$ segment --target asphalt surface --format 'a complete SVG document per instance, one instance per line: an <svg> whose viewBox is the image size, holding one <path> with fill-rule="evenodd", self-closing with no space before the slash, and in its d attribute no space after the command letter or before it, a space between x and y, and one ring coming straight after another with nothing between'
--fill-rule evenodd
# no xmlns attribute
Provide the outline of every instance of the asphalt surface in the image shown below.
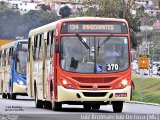
<svg viewBox="0 0 160 120"><path fill-rule="evenodd" d="M34 100L30 99L29 97L19 96L18 95L17 100L2 99L0 96L0 114L1 112L0 120L2 119L7 120L89 120L103 120L101 119L110 120L114 119L119 120L123 119L130 120L145 120L145 119L149 120L152 118L155 120L159 120L160 106L160 105L154 105L150 104L150 105L145 104L129 103L124 103L123 112L121 113L113 113L112 107L111 105L101 106L100 110L92 110L85 112L82 106L78 105L65 105L61 106L64 108L60 111L55 111L44 109L39 109L35 108L35 105ZM8 118L6 119L3 118Z"/></svg>

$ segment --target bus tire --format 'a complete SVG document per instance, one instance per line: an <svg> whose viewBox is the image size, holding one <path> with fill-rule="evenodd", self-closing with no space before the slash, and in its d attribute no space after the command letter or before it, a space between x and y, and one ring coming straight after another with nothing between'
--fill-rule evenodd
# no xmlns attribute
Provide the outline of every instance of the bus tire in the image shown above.
<svg viewBox="0 0 160 120"><path fill-rule="evenodd" d="M43 101L42 100L38 100L38 97L36 85L34 89L35 100L35 104L36 108L43 108Z"/></svg>
<svg viewBox="0 0 160 120"><path fill-rule="evenodd" d="M10 99L15 100L16 98L16 94L11 92L13 92L13 85L12 87L10 83L10 90L8 95L8 99Z"/></svg>
<svg viewBox="0 0 160 120"><path fill-rule="evenodd" d="M7 98L7 94L3 93L2 94L2 98Z"/></svg>
<svg viewBox="0 0 160 120"><path fill-rule="evenodd" d="M91 110L91 105L84 104L83 107L85 111L87 111Z"/></svg>
<svg viewBox="0 0 160 120"><path fill-rule="evenodd" d="M16 100L16 94L14 93L10 93L9 97L10 95L10 99L15 100Z"/></svg>
<svg viewBox="0 0 160 120"><path fill-rule="evenodd" d="M44 108L47 109L52 109L52 103L49 101L44 101Z"/></svg>
<svg viewBox="0 0 160 120"><path fill-rule="evenodd" d="M100 110L98 109L100 109L100 105L92 105L92 109Z"/></svg>
<svg viewBox="0 0 160 120"><path fill-rule="evenodd" d="M50 92L51 103L52 107L51 106L52 110L57 111L61 110L62 106L62 104L63 103L54 101L53 96L54 93L52 92L54 91Z"/></svg>
<svg viewBox="0 0 160 120"><path fill-rule="evenodd" d="M117 113L121 113L123 108L123 102L121 101L113 101L112 103L113 111Z"/></svg>
<svg viewBox="0 0 160 120"><path fill-rule="evenodd" d="M10 99L10 95L11 94L7 93L8 99Z"/></svg>

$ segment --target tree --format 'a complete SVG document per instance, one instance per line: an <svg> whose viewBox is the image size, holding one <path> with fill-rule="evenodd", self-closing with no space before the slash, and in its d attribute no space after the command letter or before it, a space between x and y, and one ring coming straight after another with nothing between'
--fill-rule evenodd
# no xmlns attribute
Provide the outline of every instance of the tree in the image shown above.
<svg viewBox="0 0 160 120"><path fill-rule="evenodd" d="M8 8L6 4L1 4L1 1L0 4L0 22L0 29L1 27L0 34L0 39L16 39L17 36L23 36L24 38L28 38L28 34L30 30L52 22L59 19L56 13L49 12L41 10L33 11L31 11L21 16L19 12L14 12L12 9Z"/></svg>
<svg viewBox="0 0 160 120"><path fill-rule="evenodd" d="M40 6L41 10L45 11L50 10L50 6L48 5L42 4L38 5Z"/></svg>
<svg viewBox="0 0 160 120"><path fill-rule="evenodd" d="M67 7L69 6L63 6L65 7L61 7L59 13L60 14L62 18L69 18L69 17L71 14L71 8Z"/></svg>
<svg viewBox="0 0 160 120"><path fill-rule="evenodd" d="M98 0L100 1L94 0L88 0L83 3L85 6L85 8L89 7L88 8L85 12L84 16L97 16L101 17L118 18L122 18L127 20L130 27L132 29L136 32L137 32L141 31L139 30L141 22L140 24L141 15L143 15L144 11L141 9L137 8L135 3L134 0L127 0L129 1L123 0ZM136 16L132 15L131 13L131 9L135 10L136 12Z"/></svg>

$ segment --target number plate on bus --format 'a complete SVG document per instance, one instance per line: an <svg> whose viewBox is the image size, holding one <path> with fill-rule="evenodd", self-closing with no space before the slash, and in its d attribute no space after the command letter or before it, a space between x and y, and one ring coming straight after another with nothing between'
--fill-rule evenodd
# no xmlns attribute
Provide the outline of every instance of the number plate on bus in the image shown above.
<svg viewBox="0 0 160 120"><path fill-rule="evenodd" d="M109 71L118 71L119 69L119 65L117 64L106 64L106 70Z"/></svg>

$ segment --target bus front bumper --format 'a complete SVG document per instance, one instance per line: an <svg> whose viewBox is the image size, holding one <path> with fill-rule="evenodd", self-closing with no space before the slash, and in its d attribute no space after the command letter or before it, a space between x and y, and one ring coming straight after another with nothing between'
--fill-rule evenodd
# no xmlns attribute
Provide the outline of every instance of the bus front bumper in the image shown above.
<svg viewBox="0 0 160 120"><path fill-rule="evenodd" d="M26 85L21 85L14 83L13 86L13 93L27 93L26 89Z"/></svg>
<svg viewBox="0 0 160 120"><path fill-rule="evenodd" d="M123 89L106 90L79 90L71 89L67 89L61 86L58 86L57 90L58 94L58 102L76 101L78 102L93 101L102 101L106 102L111 101L122 101L126 102L130 101L131 91L131 86L128 86Z"/></svg>

